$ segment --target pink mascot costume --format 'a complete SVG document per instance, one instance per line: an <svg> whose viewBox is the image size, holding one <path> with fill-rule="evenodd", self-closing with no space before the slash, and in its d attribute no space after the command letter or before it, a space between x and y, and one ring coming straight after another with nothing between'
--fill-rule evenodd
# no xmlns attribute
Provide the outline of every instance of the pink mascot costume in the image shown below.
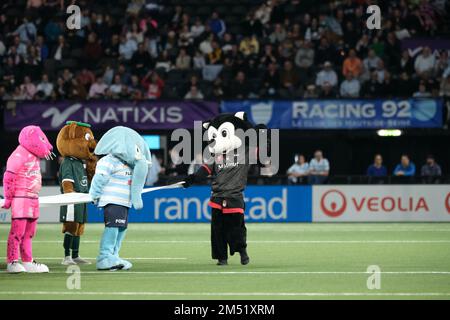
<svg viewBox="0 0 450 320"><path fill-rule="evenodd" d="M40 159L44 158L49 159L53 158L52 147L46 136L38 126L27 126L20 131L19 140L19 145L8 158L6 171L4 174L3 181L5 202L3 207L7 209L11 207L12 215L10 231L7 244L7 271L11 273L16 273L25 272L36 273L49 272L48 267L33 260L32 251L32 240L36 231L37 221L39 217L39 202L38 197L41 187ZM19 254L23 263L19 264Z"/></svg>

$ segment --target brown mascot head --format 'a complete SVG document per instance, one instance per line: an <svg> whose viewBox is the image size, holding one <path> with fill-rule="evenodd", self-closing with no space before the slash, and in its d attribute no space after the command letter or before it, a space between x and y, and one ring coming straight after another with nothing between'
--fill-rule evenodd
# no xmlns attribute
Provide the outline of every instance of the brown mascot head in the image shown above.
<svg viewBox="0 0 450 320"><path fill-rule="evenodd" d="M59 152L63 157L72 157L86 161L86 168L89 181L91 180L95 172L96 161L98 160L94 153L97 142L95 141L94 136L89 124L73 121L67 121L65 126L58 133L56 145Z"/></svg>

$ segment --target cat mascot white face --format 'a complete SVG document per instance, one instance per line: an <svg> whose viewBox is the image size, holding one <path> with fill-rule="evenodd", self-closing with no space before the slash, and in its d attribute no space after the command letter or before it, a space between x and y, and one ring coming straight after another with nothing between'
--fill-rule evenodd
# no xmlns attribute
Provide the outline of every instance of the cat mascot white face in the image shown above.
<svg viewBox="0 0 450 320"><path fill-rule="evenodd" d="M236 130L240 129L244 132L252 127L251 123L248 121L244 112L238 112L235 114L225 113L221 114L210 121L203 123L203 127L207 130L207 135L209 143L208 148L211 153L216 154L227 153L242 146L243 142L243 137L237 134Z"/></svg>

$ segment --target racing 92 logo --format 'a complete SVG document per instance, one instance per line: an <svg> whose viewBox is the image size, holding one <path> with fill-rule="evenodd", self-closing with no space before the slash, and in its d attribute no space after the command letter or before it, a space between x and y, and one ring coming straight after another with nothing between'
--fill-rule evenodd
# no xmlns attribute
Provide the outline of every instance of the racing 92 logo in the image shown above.
<svg viewBox="0 0 450 320"><path fill-rule="evenodd" d="M344 194L340 191L335 189L331 189L324 193L320 201L320 205L322 212L331 217L337 217L343 214L347 207L347 200Z"/></svg>

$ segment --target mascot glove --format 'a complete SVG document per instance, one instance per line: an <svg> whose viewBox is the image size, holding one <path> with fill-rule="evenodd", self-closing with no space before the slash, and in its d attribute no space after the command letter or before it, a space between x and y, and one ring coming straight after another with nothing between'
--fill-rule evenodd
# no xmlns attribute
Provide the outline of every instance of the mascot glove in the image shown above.
<svg viewBox="0 0 450 320"><path fill-rule="evenodd" d="M9 198L5 199L5 201L2 207L2 208L7 209L9 209L11 207L12 199L7 199Z"/></svg>
<svg viewBox="0 0 450 320"><path fill-rule="evenodd" d="M143 202L141 198L142 197L135 197L137 198L132 201L132 203L133 207L137 210L139 210L143 208Z"/></svg>
<svg viewBox="0 0 450 320"><path fill-rule="evenodd" d="M191 186L195 182L195 178L196 178L194 174L191 174L187 176L184 180L183 188L187 188Z"/></svg>

